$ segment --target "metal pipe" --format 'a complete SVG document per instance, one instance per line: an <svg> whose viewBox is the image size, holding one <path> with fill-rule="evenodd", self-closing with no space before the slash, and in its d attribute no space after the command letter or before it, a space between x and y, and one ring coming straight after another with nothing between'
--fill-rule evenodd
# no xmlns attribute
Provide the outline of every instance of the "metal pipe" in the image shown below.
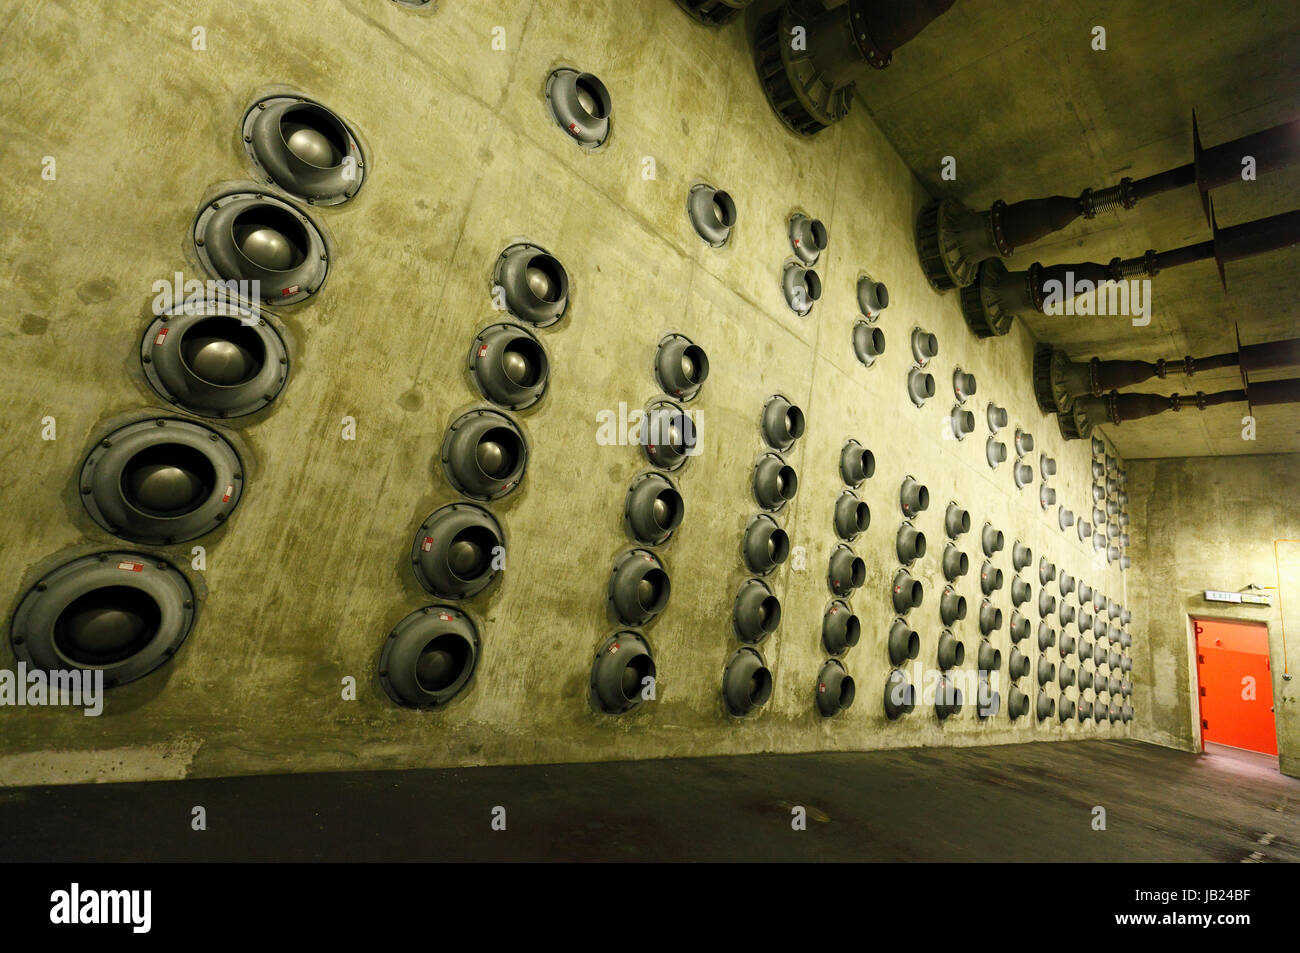
<svg viewBox="0 0 1300 953"><path fill-rule="evenodd" d="M1192 396L1139 393L1120 394L1116 390L1099 397L1088 396L1075 401L1070 412L1058 416L1065 439L1075 439L1090 436L1094 427L1105 422L1118 425L1127 420L1141 419L1169 411L1180 411L1186 404L1202 410L1210 406L1247 401L1254 406L1300 403L1300 378L1250 383L1244 388L1207 394L1200 391Z"/></svg>

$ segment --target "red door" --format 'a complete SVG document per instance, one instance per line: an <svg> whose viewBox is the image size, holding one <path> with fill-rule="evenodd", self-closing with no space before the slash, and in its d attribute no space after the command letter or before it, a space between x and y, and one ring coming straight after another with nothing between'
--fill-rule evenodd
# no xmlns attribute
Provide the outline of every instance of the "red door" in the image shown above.
<svg viewBox="0 0 1300 953"><path fill-rule="evenodd" d="M1197 647L1197 667L1203 740L1273 755L1277 755L1277 748L1268 649L1268 629L1263 624L1194 619Z"/></svg>

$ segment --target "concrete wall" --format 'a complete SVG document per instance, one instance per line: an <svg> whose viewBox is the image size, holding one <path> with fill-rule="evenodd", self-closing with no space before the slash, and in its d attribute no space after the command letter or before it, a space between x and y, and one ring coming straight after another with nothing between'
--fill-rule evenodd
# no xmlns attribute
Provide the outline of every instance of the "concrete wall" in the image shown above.
<svg viewBox="0 0 1300 953"><path fill-rule="evenodd" d="M1134 568L1130 577L1134 615L1145 621L1134 632L1135 715L1134 736L1187 750L1200 750L1192 635L1188 619L1192 616L1267 623L1280 768L1285 773L1300 777L1300 705L1294 680L1283 677L1288 668L1293 675L1300 664L1300 643L1294 614L1300 571L1300 499L1295 492L1299 455L1259 455L1233 458L1199 458L1131 461L1128 467L1132 519L1147 529L1133 543ZM1273 605L1261 607L1206 602L1205 589L1236 591L1252 584L1267 588ZM1290 638L1284 652L1281 609L1292 614ZM1275 564L1274 540L1292 540L1278 544Z"/></svg>
<svg viewBox="0 0 1300 953"><path fill-rule="evenodd" d="M236 128L245 107L269 84L290 84L353 121L370 149L370 178L354 203L315 213L336 244L331 276L317 300L279 316L292 347L293 376L271 411L227 427L247 459L245 496L227 526L205 538L207 570L191 571L188 543L167 551L204 595L195 631L170 665L113 693L101 718L62 709L0 709L0 781L8 784L246 773L989 743L1127 735L1127 726L976 718L972 705L942 725L929 708L892 723L882 713L899 482L908 473L929 485L934 505L918 521L932 545L915 569L927 591L911 622L924 638L919 664L935 666L944 506L952 498L1007 535L997 560L1009 583L995 598L1008 617L1013 539L1124 603L1124 579L1037 505L1037 485L1017 491L1009 464L986 466L984 408L994 399L1057 460L1060 501L1080 515L1090 512L1088 443L1065 443L1034 403L1028 374L1033 342L1023 330L983 343L967 332L954 297L931 292L914 257L911 228L926 195L862 109L811 142L786 133L761 97L742 25L705 30L667 0L546 0L406 9L388 0L245 0L237 4L96 2L11 4L0 19L0 156L12 175L0 198L0 319L10 371L0 379L0 458L5 460L0 566L10 612L37 575L74 555L122 546L85 515L74 478L89 445L120 416L163 407L142 376L137 353L156 279L201 275L185 240L194 211L215 185L247 176ZM438 714L395 708L374 675L385 634L405 614L431 601L412 579L407 556L419 520L454 497L435 460L447 423L476 401L461 364L475 331L496 319L487 291L496 254L520 236L549 247L568 267L573 287L571 314L541 337L553 364L549 396L519 417L533 448L523 487L492 507L510 538L508 569L499 584L466 605L483 635L483 655L471 689ZM669 608L647 631L658 660L658 700L621 719L593 714L585 697L592 655L612 629L602 605L609 566L628 545L619 518L627 485L645 467L637 447L597 445L596 414L655 396L650 359L663 332L684 331L709 351L713 372L697 401L704 451L680 473L686 521L663 553L674 583ZM788 564L770 580L786 609L781 628L761 646L775 676L775 693L764 711L743 721L726 715L720 696L721 671L738 644L729 626L733 596L746 575L737 550L755 506L749 490L763 399L779 390L807 410L808 430L788 457L802 478L798 497L778 518L807 556L803 572ZM820 641L840 445L852 436L874 450L879 470L863 491L874 521L854 547L869 565L867 584L852 600L865 636L846 661L859 686L856 706L829 722L814 711L815 678L825 657ZM587 155L550 123L542 93L548 71L568 63L599 74L613 93L613 138ZM824 219L832 237L820 268L826 293L806 320L787 310L779 289L788 215L798 207ZM887 353L869 370L854 360L855 280L863 270L888 284ZM727 248L705 248L683 215L688 188L702 179L733 192L740 221ZM909 332L917 324L938 334L937 397L918 410L905 395ZM954 364L978 375L977 432L962 443L944 437ZM963 540L973 571L959 586L973 610L958 627L974 669L980 553L974 532ZM57 180L40 178L42 156L57 157ZM57 418L58 440L40 439L44 416ZM356 440L339 439L344 416L356 418ZM355 702L340 697L345 676L360 684ZM491 49L492 27L504 26L505 51ZM192 50L194 27L205 27L207 50ZM643 178L644 156L654 157L657 178ZM1003 693L1010 645L1002 627ZM5 639L0 668L15 664Z"/></svg>

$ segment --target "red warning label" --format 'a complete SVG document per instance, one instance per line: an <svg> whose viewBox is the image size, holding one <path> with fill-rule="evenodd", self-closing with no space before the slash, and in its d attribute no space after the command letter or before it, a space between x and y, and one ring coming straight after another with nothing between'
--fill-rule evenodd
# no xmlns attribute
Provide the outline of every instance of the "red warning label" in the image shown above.
<svg viewBox="0 0 1300 953"><path fill-rule="evenodd" d="M422 542L421 549L424 552L431 552L433 545L433 537L425 536Z"/></svg>
<svg viewBox="0 0 1300 953"><path fill-rule="evenodd" d="M142 563L127 561L117 563L117 568L122 571L141 572L144 567Z"/></svg>
<svg viewBox="0 0 1300 953"><path fill-rule="evenodd" d="M169 329L165 327L160 330L155 339L155 346L159 346L163 344L167 335Z"/></svg>
<svg viewBox="0 0 1300 953"><path fill-rule="evenodd" d="M229 502L233 493L233 485L227 485L225 492L222 498L223 503Z"/></svg>

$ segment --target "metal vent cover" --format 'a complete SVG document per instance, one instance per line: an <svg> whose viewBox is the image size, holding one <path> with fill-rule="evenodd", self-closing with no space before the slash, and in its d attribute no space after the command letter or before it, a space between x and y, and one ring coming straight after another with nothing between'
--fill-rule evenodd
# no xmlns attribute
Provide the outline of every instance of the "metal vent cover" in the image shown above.
<svg viewBox="0 0 1300 953"><path fill-rule="evenodd" d="M435 510L422 523L416 532L411 551L411 561L416 579L425 590L442 599L462 599L472 597L487 588L498 577L502 563L499 557L505 550L505 536L500 524L488 510L472 504L454 503Z"/></svg>
<svg viewBox="0 0 1300 953"><path fill-rule="evenodd" d="M545 350L537 337L520 324L499 322L485 328L474 337L468 356L468 365L471 377L480 394L489 401L507 409L516 410L530 407L542 398L549 384L549 361Z"/></svg>
<svg viewBox="0 0 1300 953"><path fill-rule="evenodd" d="M567 135L585 149L596 149L608 140L612 127L612 98L605 84L592 74L565 67L553 71L546 80L545 96L548 107L555 122Z"/></svg>
<svg viewBox="0 0 1300 953"><path fill-rule="evenodd" d="M365 157L348 123L323 104L304 97L276 95L256 100L245 113L241 125L242 139L250 162L260 176L289 193L312 204L337 205L352 199L361 188L367 174Z"/></svg>
<svg viewBox="0 0 1300 953"><path fill-rule="evenodd" d="M476 627L470 617L455 607L436 605L416 610L401 620L390 633L383 647L379 662L379 677L386 692L394 702L405 707L425 709L443 706L464 690L472 679L480 652L480 642Z"/></svg>
<svg viewBox="0 0 1300 953"><path fill-rule="evenodd" d="M656 668L651 647L644 637L634 631L621 631L604 640L594 658L590 678L590 700L595 710L608 714L622 714L637 708L646 700L644 694L648 679L652 685L656 675Z"/></svg>
<svg viewBox="0 0 1300 953"><path fill-rule="evenodd" d="M498 257L493 273L493 292L499 294L508 313L520 320L539 328L549 327L561 320L568 308L570 296L570 285L567 271L557 258L541 246L528 242L517 242L506 247Z"/></svg>
<svg viewBox="0 0 1300 953"><path fill-rule="evenodd" d="M528 445L523 433L513 419L500 412L488 410L473 410L457 418L448 429L440 453L440 459L447 479L455 489L469 498L484 501L499 499L514 490L523 478L528 460Z"/></svg>

